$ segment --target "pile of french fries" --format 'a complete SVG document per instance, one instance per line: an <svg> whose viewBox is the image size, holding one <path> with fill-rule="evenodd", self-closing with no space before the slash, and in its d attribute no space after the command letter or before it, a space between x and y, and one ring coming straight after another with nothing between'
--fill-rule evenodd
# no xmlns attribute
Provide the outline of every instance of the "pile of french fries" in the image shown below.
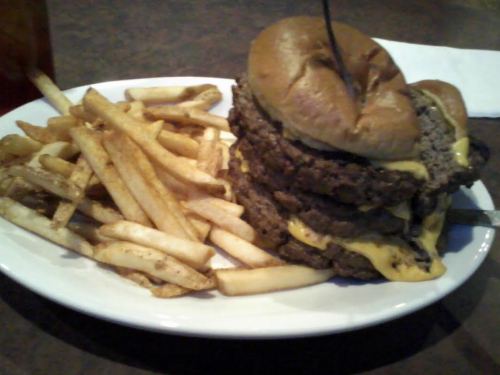
<svg viewBox="0 0 500 375"><path fill-rule="evenodd" d="M26 135L10 134L0 139L0 215L15 224L104 265L124 277L150 290L154 296L165 298L183 295L191 292L217 289L227 295L253 294L314 284L330 279L331 270L315 270L301 266L286 264L270 253L256 246L257 236L255 230L241 218L245 210L235 202L230 183L226 179L229 157L228 144L221 139L221 133L229 130L227 120L208 111L222 99L221 92L213 85L131 88L125 91L126 101L113 103L94 89L89 89L79 104L73 104L45 74L35 71L29 77L61 115L49 119L45 127L18 120L17 125ZM216 251L225 252L239 264L233 268L215 269L211 261Z"/></svg>

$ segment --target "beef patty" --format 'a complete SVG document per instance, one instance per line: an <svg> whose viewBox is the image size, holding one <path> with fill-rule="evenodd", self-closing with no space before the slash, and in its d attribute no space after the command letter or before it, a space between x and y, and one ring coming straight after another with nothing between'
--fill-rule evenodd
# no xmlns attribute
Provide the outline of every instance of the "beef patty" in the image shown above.
<svg viewBox="0 0 500 375"><path fill-rule="evenodd" d="M238 85L233 87L233 107L229 116L231 131L240 139L245 139L248 143L248 150L243 150L245 157L259 158L263 166L263 170L260 176L255 176L259 181L268 184L270 188L279 190L286 186L299 190L330 196L337 201L348 204L386 206L395 205L412 197L423 183L407 172L391 171L373 167L366 159L344 152L328 152L316 150L282 136L281 123L273 121L261 110L254 100L245 78L238 79Z"/></svg>
<svg viewBox="0 0 500 375"><path fill-rule="evenodd" d="M241 172L240 163L237 158L232 158L230 168L230 176L233 182L233 188L238 200L245 208L245 219L250 222L267 246L277 251L280 257L291 262L305 264L315 268L333 268L337 275L345 277L353 277L359 279L368 279L379 278L380 274L374 269L369 260L361 255L350 252L335 244L329 244L327 250L321 251L296 240L289 234L287 225L290 214L288 210L277 202L272 193L268 189L252 180L250 174Z"/></svg>
<svg viewBox="0 0 500 375"><path fill-rule="evenodd" d="M454 134L440 113L425 97L415 90L411 93L422 130L420 145L422 161L432 178L426 181L416 179L411 173L388 170L371 165L367 159L345 152L330 152L316 150L282 136L282 127L280 123L272 120L259 106L255 101L245 78L241 78L233 89L234 106L230 113L229 120L232 132L240 139L245 139L240 145L241 151L246 159L250 159L251 173L255 180L273 190L291 189L325 195L339 202L353 205L391 206L413 198L413 207L417 215L424 217L435 208L436 198L441 192L452 193L462 185L470 186L479 176L479 171L488 159L488 150L482 143L472 138L469 155L470 167L464 168L456 163L451 147L455 139Z"/></svg>
<svg viewBox="0 0 500 375"><path fill-rule="evenodd" d="M469 156L470 167L464 168L456 163L451 148L455 139L454 134L437 109L416 91L411 93L422 130L421 145L421 158L430 175L430 180L419 180L410 173L383 169L371 165L367 159L341 151L329 152L316 150L284 137L281 124L270 119L254 100L244 77L233 87L234 105L229 118L231 129L239 139L231 148L230 175L237 198L245 208L246 218L268 245L284 259L318 268L332 267L339 276L367 279L381 276L364 256L343 249L340 245L329 243L327 250L318 250L294 239L288 232L288 220L292 215L296 216L317 232L344 237L354 237L368 232L372 232L399 237L415 250L416 257L424 260L427 255L413 239L419 234L419 226L421 219L435 208L437 197L442 192L451 193L463 185L470 185L479 175L479 170L488 158L487 148L472 138ZM413 215L409 223L392 215L385 209L405 201L410 202Z"/></svg>

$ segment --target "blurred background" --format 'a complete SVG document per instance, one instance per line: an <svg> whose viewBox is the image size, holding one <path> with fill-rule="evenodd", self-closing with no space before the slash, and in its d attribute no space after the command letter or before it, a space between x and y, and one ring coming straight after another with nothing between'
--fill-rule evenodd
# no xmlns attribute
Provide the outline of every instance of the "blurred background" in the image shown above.
<svg viewBox="0 0 500 375"><path fill-rule="evenodd" d="M293 15L322 15L320 1L283 0L278 1L210 0L167 1L161 0L133 1L129 0L47 0L56 77L61 86L66 88L94 82L130 78L179 75L233 77L245 69L248 44L262 28L279 19ZM445 44L466 48L490 48L494 45L500 46L500 0L444 0L432 1L410 0L337 0L332 1L334 18L352 25L372 36L426 44ZM498 25L496 29L484 30L485 16L492 25ZM481 32L481 38L476 37Z"/></svg>

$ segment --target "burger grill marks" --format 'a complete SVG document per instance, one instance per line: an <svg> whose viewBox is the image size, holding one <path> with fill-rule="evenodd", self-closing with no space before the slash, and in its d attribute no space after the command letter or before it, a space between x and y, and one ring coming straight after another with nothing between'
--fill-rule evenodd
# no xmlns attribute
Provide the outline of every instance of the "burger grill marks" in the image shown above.
<svg viewBox="0 0 500 375"><path fill-rule="evenodd" d="M315 150L283 136L281 124L270 119L254 101L246 80L242 78L233 90L234 108L230 114L231 130L240 139L232 148L233 159L230 166L230 172L238 199L246 208L247 219L282 257L318 268L333 267L339 275L360 278L378 277L383 266L373 267L379 258L367 259L368 252L352 252L353 241L339 240L338 236L349 238L368 236L380 242L382 235L404 245L404 251L414 254L396 254L402 264L411 259L420 265L421 269L435 276L445 271L440 262L432 262L432 254L421 249L436 241L443 223L443 214L428 215L438 207L443 213L446 208L446 194L455 191L461 184L470 185L478 176L479 170L487 158L487 149L473 139L469 156L469 167L465 168L457 163L453 154L452 145L455 141L454 134L438 110L419 91L413 90L411 96L417 111L422 132L421 143L421 159L428 171L429 180L418 179L411 173L374 167L367 159L343 152L328 152ZM318 242L308 244L306 235L300 242L290 234L290 222L296 218L314 231L306 234L313 237L332 234L322 250L318 250ZM401 277L385 267L384 276L395 279ZM420 274L407 276L414 279L423 279L427 276ZM369 242L354 243L359 250ZM411 210L400 209L411 203ZM389 246L385 250L389 253L395 249ZM430 231L430 227L440 229Z"/></svg>

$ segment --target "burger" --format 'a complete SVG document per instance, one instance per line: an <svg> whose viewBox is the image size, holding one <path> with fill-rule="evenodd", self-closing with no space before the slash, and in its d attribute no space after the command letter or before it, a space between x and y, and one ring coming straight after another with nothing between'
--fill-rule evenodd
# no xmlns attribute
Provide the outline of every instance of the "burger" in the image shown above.
<svg viewBox="0 0 500 375"><path fill-rule="evenodd" d="M467 135L467 115L461 93L451 84L433 79L409 84L386 50L360 31L341 23L332 24L345 66L352 77L353 91L343 81L329 44L324 20L312 17L295 17L282 20L262 31L252 43L249 54L247 72L238 78L233 90L233 106L229 118L231 130L238 140L231 146L230 176L237 199L245 208L246 218L258 233L263 246L287 261L320 269L333 268L336 275L360 279L383 278L400 281L418 281L437 278L447 270L439 255L446 245L446 212L450 204L450 195L462 185L469 186L475 181L488 158L488 150L482 143Z"/></svg>

